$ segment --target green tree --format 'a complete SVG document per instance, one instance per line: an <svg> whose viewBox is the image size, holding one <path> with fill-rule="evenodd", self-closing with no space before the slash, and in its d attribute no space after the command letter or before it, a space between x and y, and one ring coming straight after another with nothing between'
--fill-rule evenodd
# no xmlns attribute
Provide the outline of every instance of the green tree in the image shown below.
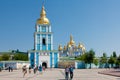
<svg viewBox="0 0 120 80"><path fill-rule="evenodd" d="M106 53L103 53L103 55L100 59L100 63L103 64L107 63L107 57Z"/></svg>
<svg viewBox="0 0 120 80"><path fill-rule="evenodd" d="M84 61L85 60L85 56L86 54L87 53L83 54L76 58L76 60Z"/></svg>
<svg viewBox="0 0 120 80"><path fill-rule="evenodd" d="M91 49L88 53L87 60L90 65L90 69L91 67L91 62L92 64L95 57L95 52Z"/></svg>
<svg viewBox="0 0 120 80"><path fill-rule="evenodd" d="M108 61L109 65L110 63L112 68L114 63L115 63L116 59L111 55L109 60Z"/></svg>
<svg viewBox="0 0 120 80"><path fill-rule="evenodd" d="M16 51L18 54L19 50L19 49L17 49Z"/></svg>
<svg viewBox="0 0 120 80"><path fill-rule="evenodd" d="M88 52L87 52L80 58L86 63L90 62L89 61L88 56Z"/></svg>
<svg viewBox="0 0 120 80"><path fill-rule="evenodd" d="M2 61L2 57L0 55L0 61Z"/></svg>
<svg viewBox="0 0 120 80"><path fill-rule="evenodd" d="M120 64L120 54L117 59L119 62Z"/></svg>
<svg viewBox="0 0 120 80"><path fill-rule="evenodd" d="M90 69L91 67L91 62L92 64L95 57L95 53L91 48L91 50L87 52L84 54L83 54L79 57L76 59L79 60L83 61L87 64L90 64Z"/></svg>
<svg viewBox="0 0 120 80"><path fill-rule="evenodd" d="M97 67L98 63L98 59L96 58L94 58L93 62Z"/></svg>
<svg viewBox="0 0 120 80"><path fill-rule="evenodd" d="M4 54L1 56L2 60L6 60L4 61L9 60L10 56L9 54Z"/></svg>
<svg viewBox="0 0 120 80"><path fill-rule="evenodd" d="M107 54L105 53L103 53L103 57L107 57Z"/></svg>
<svg viewBox="0 0 120 80"><path fill-rule="evenodd" d="M28 55L26 54L21 53L17 53L14 55L14 59L17 60L27 61L28 59Z"/></svg>
<svg viewBox="0 0 120 80"><path fill-rule="evenodd" d="M113 57L116 58L117 58L116 52L114 50L113 52Z"/></svg>
<svg viewBox="0 0 120 80"><path fill-rule="evenodd" d="M115 66L117 67L119 62L117 60L117 55L115 51L113 51L113 57L115 61L114 62Z"/></svg>
<svg viewBox="0 0 120 80"><path fill-rule="evenodd" d="M116 60L116 61L115 65L116 63L116 67L119 67L120 63L120 55L119 55Z"/></svg>

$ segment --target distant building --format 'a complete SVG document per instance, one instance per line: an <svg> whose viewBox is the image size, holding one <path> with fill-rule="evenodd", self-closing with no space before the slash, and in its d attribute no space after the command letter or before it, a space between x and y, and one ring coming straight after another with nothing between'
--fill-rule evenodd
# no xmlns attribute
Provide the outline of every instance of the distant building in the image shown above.
<svg viewBox="0 0 120 80"><path fill-rule="evenodd" d="M0 67L2 67L4 69L8 69L8 67L12 67L14 69L21 69L25 64L27 67L28 68L30 64L29 65L29 61L0 61Z"/></svg>
<svg viewBox="0 0 120 80"><path fill-rule="evenodd" d="M79 43L77 46L75 42L73 39L72 35L70 35L70 40L67 44L67 45L64 46L64 49L60 44L58 48L58 50L61 58L62 57L76 57L81 55L85 53L85 47L83 43Z"/></svg>
<svg viewBox="0 0 120 80"><path fill-rule="evenodd" d="M45 68L50 67L56 67L58 66L59 56L58 51L53 49L53 32L51 31L51 27L49 19L46 17L46 12L44 6L42 6L41 15L40 13L40 18L37 20L35 28L34 39L34 48L33 50L29 50L28 52L29 56L29 59L31 67L37 66L41 65L47 67Z"/></svg>

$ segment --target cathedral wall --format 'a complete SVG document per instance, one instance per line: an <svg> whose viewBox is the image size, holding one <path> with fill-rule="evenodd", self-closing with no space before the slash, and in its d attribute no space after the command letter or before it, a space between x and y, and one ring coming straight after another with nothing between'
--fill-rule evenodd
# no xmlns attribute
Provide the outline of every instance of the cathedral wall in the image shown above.
<svg viewBox="0 0 120 80"><path fill-rule="evenodd" d="M39 63L42 65L43 62L47 63L47 67L50 67L50 57L48 56L39 56Z"/></svg>

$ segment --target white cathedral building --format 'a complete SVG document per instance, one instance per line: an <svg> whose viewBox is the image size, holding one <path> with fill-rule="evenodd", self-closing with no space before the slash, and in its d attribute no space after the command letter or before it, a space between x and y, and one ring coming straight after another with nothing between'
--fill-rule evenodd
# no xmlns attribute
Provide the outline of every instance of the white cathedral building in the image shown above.
<svg viewBox="0 0 120 80"><path fill-rule="evenodd" d="M54 68L58 67L59 55L57 50L53 50L53 32L51 31L51 27L49 19L46 17L46 12L44 6L42 6L42 9L40 14L40 18L37 20L35 28L34 37L34 48L33 50L29 50L28 53L29 57L30 65L33 69L34 66L38 66L41 65L46 67L46 68L48 67L53 68L51 67L56 67Z"/></svg>

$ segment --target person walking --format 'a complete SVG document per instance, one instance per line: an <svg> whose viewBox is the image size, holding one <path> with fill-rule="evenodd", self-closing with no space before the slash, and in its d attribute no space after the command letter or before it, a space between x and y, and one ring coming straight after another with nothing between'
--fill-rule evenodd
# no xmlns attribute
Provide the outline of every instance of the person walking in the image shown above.
<svg viewBox="0 0 120 80"><path fill-rule="evenodd" d="M11 72L11 66L8 67L9 72Z"/></svg>
<svg viewBox="0 0 120 80"><path fill-rule="evenodd" d="M45 66L43 66L43 70L45 71Z"/></svg>
<svg viewBox="0 0 120 80"><path fill-rule="evenodd" d="M0 73L2 71L2 67L0 65Z"/></svg>
<svg viewBox="0 0 120 80"><path fill-rule="evenodd" d="M73 78L73 69L74 69L72 65L69 67L70 76L70 80L74 79Z"/></svg>
<svg viewBox="0 0 120 80"><path fill-rule="evenodd" d="M65 80L68 80L69 78L69 69L67 65L65 68Z"/></svg>
<svg viewBox="0 0 120 80"><path fill-rule="evenodd" d="M13 72L13 67L11 65L11 72Z"/></svg>
<svg viewBox="0 0 120 80"><path fill-rule="evenodd" d="M22 70L23 68L23 77L27 74L27 70L26 66L27 65L23 66Z"/></svg>
<svg viewBox="0 0 120 80"><path fill-rule="evenodd" d="M29 66L29 74L31 74L31 66Z"/></svg>
<svg viewBox="0 0 120 80"><path fill-rule="evenodd" d="M42 73L42 66L40 64L39 68L39 72Z"/></svg>
<svg viewBox="0 0 120 80"><path fill-rule="evenodd" d="M34 75L36 72L36 66L34 66L33 69Z"/></svg>

